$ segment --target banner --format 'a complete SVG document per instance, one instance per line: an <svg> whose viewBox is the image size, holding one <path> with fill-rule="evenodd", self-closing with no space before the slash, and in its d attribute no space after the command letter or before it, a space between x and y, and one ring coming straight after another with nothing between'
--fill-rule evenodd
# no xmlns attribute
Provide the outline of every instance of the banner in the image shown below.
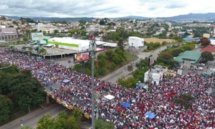
<svg viewBox="0 0 215 129"><path fill-rule="evenodd" d="M89 57L89 53L77 53L79 54L75 54L75 62L81 62L87 60L89 60L90 56Z"/></svg>

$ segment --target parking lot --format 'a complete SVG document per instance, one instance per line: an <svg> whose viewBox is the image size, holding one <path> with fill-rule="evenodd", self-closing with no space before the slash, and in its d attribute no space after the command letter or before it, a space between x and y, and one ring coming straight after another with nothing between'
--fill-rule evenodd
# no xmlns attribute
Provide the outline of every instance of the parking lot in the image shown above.
<svg viewBox="0 0 215 129"><path fill-rule="evenodd" d="M208 74L213 73L215 72L214 69L215 71L215 60L213 61L209 61L205 64L202 64L198 63L189 69L183 69L183 74L185 75L189 72L190 73L194 73L192 72L200 74L210 73Z"/></svg>

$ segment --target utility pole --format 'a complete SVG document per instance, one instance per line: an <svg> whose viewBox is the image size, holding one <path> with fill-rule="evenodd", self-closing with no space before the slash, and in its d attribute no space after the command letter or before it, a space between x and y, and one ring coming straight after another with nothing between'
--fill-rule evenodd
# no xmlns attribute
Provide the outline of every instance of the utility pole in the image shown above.
<svg viewBox="0 0 215 129"><path fill-rule="evenodd" d="M95 129L95 118L94 114L95 104L95 92L94 88L95 90L94 85L94 68L96 67L94 67L95 49L94 51L95 47L95 39L93 34L91 34L90 37L90 50L91 62L92 60L91 65L91 70L92 76L91 85L92 93L91 91L92 95L92 99L91 97L92 103L92 113L91 117L92 121L92 129Z"/></svg>

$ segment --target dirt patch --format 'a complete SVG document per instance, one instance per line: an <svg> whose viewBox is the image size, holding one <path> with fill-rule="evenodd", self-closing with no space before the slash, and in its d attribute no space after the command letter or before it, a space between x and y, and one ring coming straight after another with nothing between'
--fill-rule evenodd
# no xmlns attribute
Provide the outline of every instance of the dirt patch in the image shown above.
<svg viewBox="0 0 215 129"><path fill-rule="evenodd" d="M151 38L144 38L145 42L149 43L152 42L157 42L161 43L165 41L165 42L170 43L177 42L175 40L171 39L165 39Z"/></svg>

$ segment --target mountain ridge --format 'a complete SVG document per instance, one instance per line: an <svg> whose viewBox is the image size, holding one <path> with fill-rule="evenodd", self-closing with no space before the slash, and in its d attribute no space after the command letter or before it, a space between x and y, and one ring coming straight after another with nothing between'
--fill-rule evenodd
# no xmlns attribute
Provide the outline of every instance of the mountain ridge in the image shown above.
<svg viewBox="0 0 215 129"><path fill-rule="evenodd" d="M167 17L151 17L135 16L128 16L112 18L110 16L110 19L120 20L124 19L128 19L132 20L136 19L143 20L150 19L167 20L177 21L180 20L215 20L215 13L191 13L187 14L184 14L175 16ZM25 18L30 18L36 21L71 21L79 21L81 20L86 21L90 21L94 19L96 19L96 17L62 17L64 18L58 17L31 17L21 16ZM16 19L20 19L22 17L20 16L7 16L7 17Z"/></svg>

